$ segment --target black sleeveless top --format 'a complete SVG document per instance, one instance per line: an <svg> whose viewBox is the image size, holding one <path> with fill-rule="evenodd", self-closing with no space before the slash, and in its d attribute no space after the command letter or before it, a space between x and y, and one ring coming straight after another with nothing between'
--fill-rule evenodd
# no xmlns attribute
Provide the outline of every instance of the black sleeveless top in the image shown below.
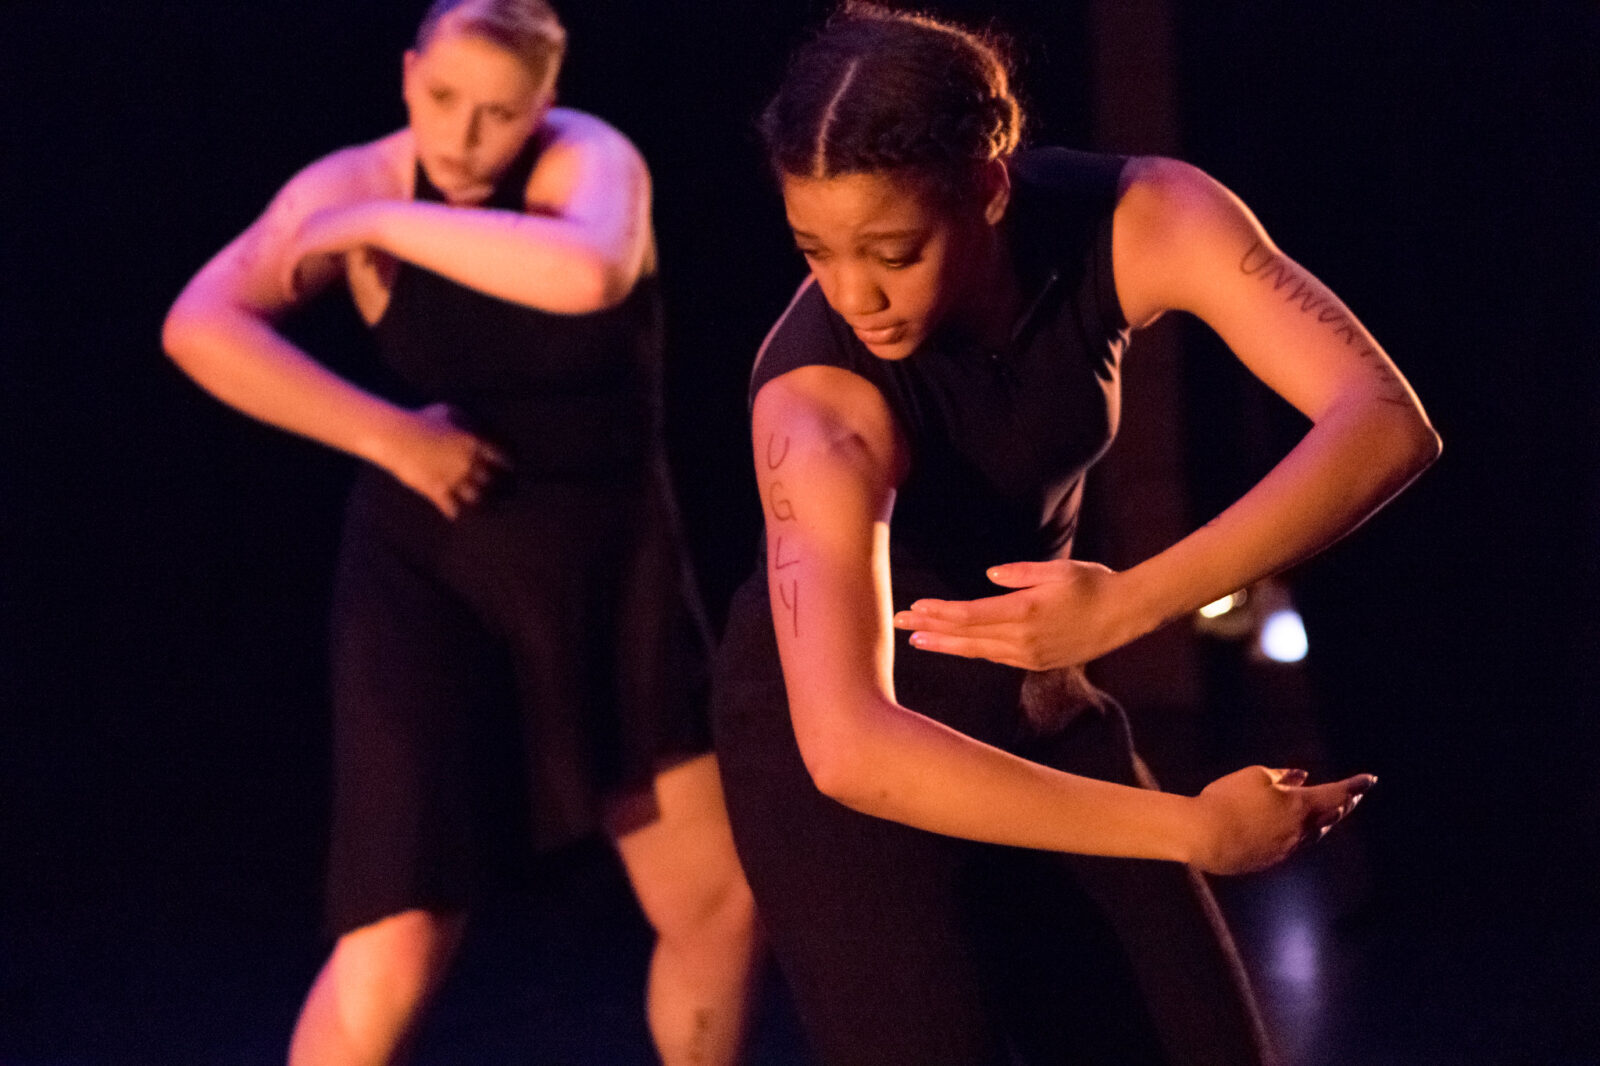
<svg viewBox="0 0 1600 1066"><path fill-rule="evenodd" d="M513 460L516 480L634 477L646 469L660 437L659 382L662 341L662 318L657 278L642 277L622 304L595 313L561 314L545 312L478 292L419 266L401 262L386 311L373 328L382 357L423 402L450 402L466 416L467 427L505 449ZM544 142L536 136L516 159L482 207L524 212L524 190ZM416 201L445 202L420 165L416 169Z"/></svg>
<svg viewBox="0 0 1600 1066"><path fill-rule="evenodd" d="M785 371L817 363L847 369L870 381L884 396L909 444L912 467L896 498L891 554L893 561L974 585L971 594L992 594L983 579L984 567L1000 562L1047 558L1068 552L1076 530L1084 473L1107 449L1116 431L1120 408L1119 367L1129 332L1115 294L1111 255L1111 220L1124 158L1045 148L1022 153L1012 162L1013 196L1005 225L1025 308L1003 348L987 351L953 334L935 334L903 361L874 357L809 279L765 342L753 372L750 395Z"/></svg>

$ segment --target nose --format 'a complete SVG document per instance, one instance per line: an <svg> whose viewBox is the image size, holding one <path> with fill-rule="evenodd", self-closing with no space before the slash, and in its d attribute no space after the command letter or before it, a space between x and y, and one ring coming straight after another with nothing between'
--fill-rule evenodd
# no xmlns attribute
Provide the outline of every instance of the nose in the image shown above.
<svg viewBox="0 0 1600 1066"><path fill-rule="evenodd" d="M474 108L465 111L459 132L460 145L463 151L470 151L478 144L481 134L481 125L482 117L479 111Z"/></svg>
<svg viewBox="0 0 1600 1066"><path fill-rule="evenodd" d="M887 308L889 303L887 296L869 272L849 266L840 266L833 271L832 285L824 288L832 290L830 302L839 313L847 317L862 317L880 312Z"/></svg>

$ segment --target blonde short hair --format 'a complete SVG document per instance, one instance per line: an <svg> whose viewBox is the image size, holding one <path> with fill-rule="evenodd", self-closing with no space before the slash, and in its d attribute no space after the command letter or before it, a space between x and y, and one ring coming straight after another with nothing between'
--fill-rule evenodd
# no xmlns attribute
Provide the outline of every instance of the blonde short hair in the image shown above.
<svg viewBox="0 0 1600 1066"><path fill-rule="evenodd" d="M543 0L434 0L417 31L415 50L424 51L441 29L477 36L500 46L521 60L544 86L553 87L566 46L566 32L553 8Z"/></svg>

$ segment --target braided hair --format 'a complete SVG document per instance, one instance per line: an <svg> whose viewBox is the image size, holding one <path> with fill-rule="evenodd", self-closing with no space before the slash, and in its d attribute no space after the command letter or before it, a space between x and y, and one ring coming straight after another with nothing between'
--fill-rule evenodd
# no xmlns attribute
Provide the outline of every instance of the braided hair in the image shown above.
<svg viewBox="0 0 1600 1066"><path fill-rule="evenodd" d="M873 3L851 2L833 16L818 34L794 54L779 90L762 115L760 127L775 175L824 178L862 172L910 171L947 196L959 201L974 191L985 163L1009 158L1020 144L1023 116L997 43L970 30L924 15L890 10Z"/></svg>

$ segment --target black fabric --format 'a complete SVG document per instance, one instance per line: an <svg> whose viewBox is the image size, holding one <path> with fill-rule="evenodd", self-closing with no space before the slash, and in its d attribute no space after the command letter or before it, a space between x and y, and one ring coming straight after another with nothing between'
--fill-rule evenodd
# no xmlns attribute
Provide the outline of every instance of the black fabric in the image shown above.
<svg viewBox="0 0 1600 1066"><path fill-rule="evenodd" d="M715 729L736 843L811 1038L827 1066L875 1063L961 1064L1046 1063L1236 1066L1267 1061L1265 1042L1239 963L1202 880L1175 864L1053 855L975 844L860 815L817 793L800 757L789 720L763 566L735 596L716 677ZM990 353L950 336L935 336L903 361L872 357L812 285L802 291L766 342L752 377L752 396L771 379L802 365L827 364L857 373L882 391L910 447L912 466L896 497L889 553L895 609L922 597L963 598L994 593L983 572L997 562L1048 558L1071 549L1084 473L1107 447L1118 423L1118 364L1127 336L1111 273L1111 221L1123 159L1044 148L1015 161L1007 235L1027 300L1007 347ZM1045 737L1028 728L1018 707L1025 673L992 663L917 652L897 633L894 684L903 704L979 739L1058 768L1131 784L1142 783L1125 719L1114 703L1082 709Z"/></svg>
<svg viewBox="0 0 1600 1066"><path fill-rule="evenodd" d="M418 402L449 402L466 415L471 429L506 449L517 467L512 481L603 478L636 479L660 445L661 313L658 278L642 278L621 305L592 315L547 313L480 293L413 264L400 264L386 312L374 328L382 356L413 391ZM510 169L483 207L521 212L523 191L536 159L536 141ZM416 200L441 203L443 197L417 166Z"/></svg>
<svg viewBox="0 0 1600 1066"><path fill-rule="evenodd" d="M336 935L408 907L465 907L513 842L523 850L556 847L597 830L606 796L644 787L657 769L709 748L706 700L708 638L680 540L659 434L660 308L655 279L644 279L620 306L590 315L553 315L489 297L413 265L403 264L376 332L381 353L423 402L449 402L463 423L507 450L516 469L453 522L381 470L362 471L347 510L334 605L335 805L327 922ZM487 206L517 211L536 155L532 149L506 175ZM418 168L417 199L440 199Z"/></svg>

